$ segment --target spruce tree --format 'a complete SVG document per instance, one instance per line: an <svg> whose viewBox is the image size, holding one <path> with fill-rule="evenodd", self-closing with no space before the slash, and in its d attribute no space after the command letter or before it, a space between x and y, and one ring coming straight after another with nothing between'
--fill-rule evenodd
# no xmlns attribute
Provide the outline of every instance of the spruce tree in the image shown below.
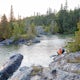
<svg viewBox="0 0 80 80"><path fill-rule="evenodd" d="M9 21L10 32L11 36L12 36L14 28L14 24L13 23L15 19L14 18L13 7L11 4L10 16L10 23Z"/></svg>
<svg viewBox="0 0 80 80"><path fill-rule="evenodd" d="M0 31L0 38L1 38L5 39L10 37L9 33L10 35L9 30L8 21L5 14L1 17L1 18Z"/></svg>

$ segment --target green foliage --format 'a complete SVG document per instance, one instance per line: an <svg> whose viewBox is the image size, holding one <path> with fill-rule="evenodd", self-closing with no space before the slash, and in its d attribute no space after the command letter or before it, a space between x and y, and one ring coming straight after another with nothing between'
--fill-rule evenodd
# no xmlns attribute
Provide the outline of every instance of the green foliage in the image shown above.
<svg viewBox="0 0 80 80"><path fill-rule="evenodd" d="M73 52L80 51L80 20L77 25L78 27L78 31L75 32L75 37L73 42L68 43L67 49L68 47L69 52Z"/></svg>
<svg viewBox="0 0 80 80"><path fill-rule="evenodd" d="M19 35L20 37L21 32L18 24L16 23L18 22L14 22L14 27L13 31L13 35L16 39Z"/></svg>
<svg viewBox="0 0 80 80"><path fill-rule="evenodd" d="M14 27L12 37L13 35L15 39L19 39L21 35L27 34L25 32L25 25L24 21L19 20L13 23L13 29Z"/></svg>
<svg viewBox="0 0 80 80"><path fill-rule="evenodd" d="M17 22L20 32L20 34L25 34L25 21L20 19L19 18Z"/></svg>
<svg viewBox="0 0 80 80"><path fill-rule="evenodd" d="M59 32L59 28L56 22L57 21L52 21L50 25L50 31L53 35L54 34Z"/></svg>
<svg viewBox="0 0 80 80"><path fill-rule="evenodd" d="M50 27L49 26L45 26L44 31L48 33L50 33Z"/></svg>
<svg viewBox="0 0 80 80"><path fill-rule="evenodd" d="M39 15L39 14L35 16L28 17L24 19L21 19L19 15L19 17L17 21L14 17L13 8L13 6L11 6L10 15L10 19L8 20L10 20L8 23L6 16L4 15L2 16L0 24L0 39L5 39L9 38L13 36L16 38L14 39L18 39L24 35L27 35L24 38L30 39L36 36L37 34L35 27L36 26L43 26L44 31L48 33L54 34L56 33L65 34L69 34L76 32L75 35L76 38L75 39L76 43L74 45L74 41L73 43L69 43L70 46L68 47L72 47L74 51L77 50L79 50L79 41L80 39L78 38L80 33L80 31L78 31L75 30L79 30L80 30L80 28L77 29L77 25L76 25L79 20L80 16L80 8L76 9L72 11L73 10L68 11L67 8L66 8L62 6L61 5L61 10L58 11L60 12L54 13L56 12L52 13L52 11L49 7L49 11L48 9L47 14L43 15ZM75 50L74 48L73 45L74 46L76 46Z"/></svg>
<svg viewBox="0 0 80 80"><path fill-rule="evenodd" d="M10 16L10 22L13 22L14 20L14 15L13 10L13 6L11 4Z"/></svg>
<svg viewBox="0 0 80 80"><path fill-rule="evenodd" d="M54 33L58 33L59 32L59 28L56 22L55 21L54 29L53 27Z"/></svg>
<svg viewBox="0 0 80 80"><path fill-rule="evenodd" d="M27 32L26 36L27 34L27 39L31 39L35 37L36 33L34 24L31 24L28 28Z"/></svg>
<svg viewBox="0 0 80 80"><path fill-rule="evenodd" d="M71 26L70 19L69 13L70 14L68 11L64 10L60 10L57 15L58 15L56 20L59 27L59 33L71 33L71 27L70 24Z"/></svg>
<svg viewBox="0 0 80 80"><path fill-rule="evenodd" d="M4 15L2 16L0 24L0 39L6 39L12 37L14 37L16 41L17 40L21 38L28 39L34 38L36 34L35 28L35 24L33 23L29 23L28 21L28 25L24 25L26 24L26 21L25 20L20 18L20 15L18 19L19 20L14 19L13 11L13 7L11 5L10 17L9 21L10 20L8 23L6 16ZM31 21L30 20L30 22L31 22Z"/></svg>
<svg viewBox="0 0 80 80"><path fill-rule="evenodd" d="M43 68L36 66L32 66L33 70L31 73L31 76L34 76L41 72L42 72Z"/></svg>
<svg viewBox="0 0 80 80"><path fill-rule="evenodd" d="M31 33L35 35L37 34L34 23L32 23L31 26Z"/></svg>
<svg viewBox="0 0 80 80"><path fill-rule="evenodd" d="M8 30L10 30L8 22L5 14L4 14L1 19L0 28L0 40L1 38L4 39L11 37L10 36L10 31Z"/></svg>
<svg viewBox="0 0 80 80"><path fill-rule="evenodd" d="M51 20L52 22L55 18L55 14L53 13L50 14L46 15L48 14L44 15L40 15L32 17L27 18L25 18L31 22L29 23L33 23L37 26L41 25L42 27L42 25L49 26L51 24Z"/></svg>
<svg viewBox="0 0 80 80"><path fill-rule="evenodd" d="M50 32L51 31L52 34L57 32L61 34L73 34L77 29L77 25L76 25L79 20L80 14L80 8L76 9L72 11L73 10L68 11L67 9L61 8L61 10L55 14L55 12L53 13L48 14L44 15L39 15L26 18L26 20L30 21L30 24L34 23L35 26L43 26L44 25L45 26L44 30L47 32ZM53 20L55 22L56 23L52 24ZM50 28L50 31L49 30Z"/></svg>
<svg viewBox="0 0 80 80"><path fill-rule="evenodd" d="M9 21L10 19L9 24L10 32L10 36L14 35L13 34L14 25L14 21L17 21L14 19L13 6L11 4L10 16L10 17Z"/></svg>

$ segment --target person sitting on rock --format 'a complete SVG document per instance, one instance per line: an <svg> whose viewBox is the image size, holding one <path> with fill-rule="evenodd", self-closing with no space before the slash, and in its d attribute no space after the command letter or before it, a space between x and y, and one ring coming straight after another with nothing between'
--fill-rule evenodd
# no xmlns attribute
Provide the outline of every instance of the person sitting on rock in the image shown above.
<svg viewBox="0 0 80 80"><path fill-rule="evenodd" d="M56 57L64 53L65 51L65 49L61 48L57 51L57 54L59 55L51 55L50 58Z"/></svg>
<svg viewBox="0 0 80 80"><path fill-rule="evenodd" d="M60 55L64 53L66 51L64 49L60 48L57 52L58 55Z"/></svg>

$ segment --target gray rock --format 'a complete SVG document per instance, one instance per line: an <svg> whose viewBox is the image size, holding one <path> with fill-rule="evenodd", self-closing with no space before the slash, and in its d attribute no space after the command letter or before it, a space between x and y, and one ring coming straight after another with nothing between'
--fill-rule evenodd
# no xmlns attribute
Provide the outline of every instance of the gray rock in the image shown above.
<svg viewBox="0 0 80 80"><path fill-rule="evenodd" d="M20 65L23 58L24 57L20 54L16 54L16 55L11 56L7 62L3 65L1 70L0 71L0 80L7 80L13 73L14 72L18 69Z"/></svg>
<svg viewBox="0 0 80 80"><path fill-rule="evenodd" d="M15 73L9 80L80 80L80 61L79 63L80 57L80 52L78 52L74 54L73 53L69 54L65 54L58 56L54 57L54 61L51 62L49 66L49 67L36 66L26 67L21 68L16 72Z"/></svg>
<svg viewBox="0 0 80 80"><path fill-rule="evenodd" d="M41 76L37 75L30 78L32 79L29 80L41 80Z"/></svg>
<svg viewBox="0 0 80 80"><path fill-rule="evenodd" d="M1 44L5 45L9 45L13 43L14 41L14 39L7 39L1 42L0 43Z"/></svg>
<svg viewBox="0 0 80 80"><path fill-rule="evenodd" d="M32 70L32 68L26 67L26 66L21 68L16 72L14 74L9 80L30 80L30 74Z"/></svg>
<svg viewBox="0 0 80 80"><path fill-rule="evenodd" d="M43 34L44 34L44 31L43 26L36 26L36 28L35 28L38 35Z"/></svg>
<svg viewBox="0 0 80 80"><path fill-rule="evenodd" d="M40 42L39 38L35 37L36 38L32 39L32 43L40 43Z"/></svg>
<svg viewBox="0 0 80 80"><path fill-rule="evenodd" d="M69 54L65 54L58 56L54 57L54 61L50 63L49 67L47 68L44 67L42 73L42 75L36 76L37 74L35 76L34 75L32 79L33 80L33 79L36 80L34 79L39 80L80 80L80 62L79 61L77 62L77 60L80 60L80 52L78 52L74 54L73 53ZM68 62L68 59L73 60L74 60L74 61L74 62ZM75 63L75 61L75 59L76 61Z"/></svg>
<svg viewBox="0 0 80 80"><path fill-rule="evenodd" d="M76 52L78 53L74 53L66 54L65 56L65 53L63 57L63 55L55 57L53 62L52 63L51 62L49 66L51 70L52 71L57 70L57 77L54 79L51 80L80 80L80 61L79 63L80 57L80 52Z"/></svg>

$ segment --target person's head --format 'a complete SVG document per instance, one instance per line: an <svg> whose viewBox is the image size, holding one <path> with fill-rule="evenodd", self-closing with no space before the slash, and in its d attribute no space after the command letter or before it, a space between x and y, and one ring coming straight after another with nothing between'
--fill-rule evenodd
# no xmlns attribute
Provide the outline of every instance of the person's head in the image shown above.
<svg viewBox="0 0 80 80"><path fill-rule="evenodd" d="M62 48L59 48L58 52L57 50L58 55L60 55L64 53L66 51Z"/></svg>

